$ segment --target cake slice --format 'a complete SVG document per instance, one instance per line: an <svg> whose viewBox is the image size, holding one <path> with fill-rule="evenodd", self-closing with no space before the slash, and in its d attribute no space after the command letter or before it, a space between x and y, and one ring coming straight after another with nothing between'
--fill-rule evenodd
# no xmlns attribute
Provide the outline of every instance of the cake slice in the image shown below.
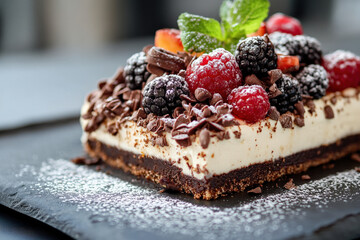
<svg viewBox="0 0 360 240"><path fill-rule="evenodd" d="M191 194L196 198L210 200L231 192L243 191L247 187L274 180L284 175L306 171L310 167L326 163L360 150L360 58L349 52L337 51L323 57L320 43L314 38L303 35L300 23L289 16L275 15L268 24L261 23L266 15L251 20L261 29L246 29L235 37L236 41L216 35L216 25L224 26L224 18L228 22L237 21L225 13L242 5L229 3L222 6L222 22L189 14L182 14L178 21L180 30L162 29L156 38L155 46L149 46L130 57L124 69L120 68L113 77L99 83L98 88L88 96L81 110L82 139L86 152L91 156L100 158L108 164L152 181L166 188ZM267 12L267 1L254 1ZM282 22L294 25L295 32L290 32L288 27L281 26ZM214 32L204 31L203 26L211 26ZM266 31L266 25L277 32ZM273 21L282 16L286 21ZM173 53L174 46L182 51Z"/></svg>

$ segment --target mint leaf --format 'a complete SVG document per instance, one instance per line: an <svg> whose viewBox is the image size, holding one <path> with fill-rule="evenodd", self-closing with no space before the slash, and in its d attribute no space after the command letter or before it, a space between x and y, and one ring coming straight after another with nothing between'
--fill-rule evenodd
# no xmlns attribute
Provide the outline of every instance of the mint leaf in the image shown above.
<svg viewBox="0 0 360 240"><path fill-rule="evenodd" d="M181 38L185 51L205 52L206 53L220 47L223 47L229 51L234 52L240 39L245 38L247 34L255 32L259 28L262 21L267 17L269 5L268 0L225 0L220 7L220 16L222 20L221 25L217 20L187 13L181 14L178 19L178 25L181 32Z"/></svg>
<svg viewBox="0 0 360 240"><path fill-rule="evenodd" d="M181 32L181 39L183 43L185 51L205 52L209 52L216 48L223 47L223 42L222 44L223 36L222 29L220 24L217 20L187 13L184 13L179 16L178 21L178 25Z"/></svg>
<svg viewBox="0 0 360 240"><path fill-rule="evenodd" d="M217 48L219 48L223 47L223 42L220 40L214 37L212 37L203 33L192 31L191 32L185 31L181 31L181 34L180 34L183 45L185 50L189 52L203 52L207 53Z"/></svg>
<svg viewBox="0 0 360 240"><path fill-rule="evenodd" d="M227 3L223 3L220 10L220 14L222 21L227 21L230 25L232 29L241 29L245 34L249 34L255 32L259 27L262 21L266 18L268 14L268 10L270 5L268 0L235 0L234 2L230 2L227 0Z"/></svg>
<svg viewBox="0 0 360 240"><path fill-rule="evenodd" d="M208 35L210 36L221 40L223 37L221 26L219 22L217 20L187 13L183 13L179 16L178 21L178 25L181 31L192 32L197 32Z"/></svg>

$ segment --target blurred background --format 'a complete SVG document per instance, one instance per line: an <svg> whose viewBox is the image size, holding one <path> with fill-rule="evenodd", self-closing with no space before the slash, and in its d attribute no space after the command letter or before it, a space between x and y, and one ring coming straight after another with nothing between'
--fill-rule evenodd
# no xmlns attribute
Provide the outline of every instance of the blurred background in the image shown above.
<svg viewBox="0 0 360 240"><path fill-rule="evenodd" d="M179 14L184 11L218 19L218 11L221 0L106 0L0 0L0 130L53 120L76 117L86 94L96 87L98 80L111 76L119 66L124 65L127 58L147 44L152 44L155 31L160 28L177 27L176 21ZM298 18L302 23L305 34L310 35L321 41L325 53L341 48L360 55L360 0L271 0L270 14L281 12Z"/></svg>

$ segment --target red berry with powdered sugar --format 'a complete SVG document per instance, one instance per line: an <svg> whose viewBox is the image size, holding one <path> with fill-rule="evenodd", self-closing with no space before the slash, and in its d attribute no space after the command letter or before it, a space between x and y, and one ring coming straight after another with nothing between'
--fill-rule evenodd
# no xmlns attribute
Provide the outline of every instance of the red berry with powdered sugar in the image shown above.
<svg viewBox="0 0 360 240"><path fill-rule="evenodd" d="M232 113L237 117L250 123L257 122L265 117L270 108L270 104L267 92L261 86L257 85L252 85L250 86L241 86L235 89L233 89L227 99L229 104L231 104L233 107Z"/></svg>
<svg viewBox="0 0 360 240"><path fill-rule="evenodd" d="M242 74L239 68L234 56L229 52L224 49L220 48L215 50L208 54L204 54L198 58L189 65L186 72L186 80L189 86L190 91L194 93L197 88L202 88L207 89L211 94L218 93L225 99L230 94L231 90L241 85L242 79Z"/></svg>
<svg viewBox="0 0 360 240"><path fill-rule="evenodd" d="M335 52L325 55L323 59L323 66L326 70L328 74L329 84L328 91L332 92L335 91L340 91L350 87L356 87L360 85L360 58L351 52L340 50L335 51Z"/></svg>
<svg viewBox="0 0 360 240"><path fill-rule="evenodd" d="M281 13L276 13L269 18L266 23L266 28L268 33L270 34L274 32L278 32L287 33L293 35L293 36L298 35L302 35L303 31L301 23L296 19L292 17L285 15Z"/></svg>

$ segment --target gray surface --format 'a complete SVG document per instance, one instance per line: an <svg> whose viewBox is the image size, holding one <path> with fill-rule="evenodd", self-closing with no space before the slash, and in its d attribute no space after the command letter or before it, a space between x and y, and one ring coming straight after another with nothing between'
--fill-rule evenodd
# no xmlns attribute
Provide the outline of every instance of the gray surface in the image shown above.
<svg viewBox="0 0 360 240"><path fill-rule="evenodd" d="M40 122L78 115L85 96L97 86L97 82L101 79L112 76L117 68L124 65L128 57L142 49L144 45L152 43L152 38L146 39L130 40L114 46L91 53L79 53L73 54L56 52L33 53L13 55L2 55L0 62L0 81L1 85L0 90L0 130L9 128L13 128L33 123Z"/></svg>

